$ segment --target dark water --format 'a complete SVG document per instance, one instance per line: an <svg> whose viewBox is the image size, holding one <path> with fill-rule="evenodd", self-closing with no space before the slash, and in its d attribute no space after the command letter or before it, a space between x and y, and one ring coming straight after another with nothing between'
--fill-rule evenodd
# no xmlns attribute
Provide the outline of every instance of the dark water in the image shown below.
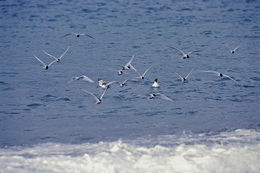
<svg viewBox="0 0 260 173"><path fill-rule="evenodd" d="M21 1L9 0L0 2L0 109L0 147L43 145L47 143L79 144L116 141L120 139L130 141L140 139L152 139L162 135L180 135L187 132L193 134L204 134L233 133L237 129L247 132L258 133L260 126L259 110L260 102L260 48L260 1L188 1L163 1L159 2L147 0L139 1L51 1ZM103 91L97 84L98 77L108 81L120 81L137 76L133 70L122 76L117 76L116 71L120 69L116 64L124 64L130 59L132 55L136 55L133 64L140 73L146 70L149 66L153 64L144 81L129 83L124 89L115 84L107 90L101 105L96 105L93 97L84 93L79 89L86 89L98 95ZM60 63L54 63L49 70L42 69L41 65L32 55L37 56L47 63L54 60L42 53L42 49L56 56L61 55L69 45L69 50ZM174 101L170 102L160 99L148 100L137 96L160 91ZM198 70L212 70L219 71L234 78L239 84L227 78L218 78L214 73L202 73ZM84 81L75 81L68 83L73 76L78 76L84 74L95 80L95 85ZM188 59L182 60L180 52L168 47L174 46L187 52L200 49ZM82 36L78 38L74 36L62 37L71 32L88 33L96 39ZM185 76L193 69L195 69L186 83L182 83L176 72ZM150 88L155 78L159 80L160 88L156 89ZM233 48L240 45L235 54L231 54L229 49Z"/></svg>

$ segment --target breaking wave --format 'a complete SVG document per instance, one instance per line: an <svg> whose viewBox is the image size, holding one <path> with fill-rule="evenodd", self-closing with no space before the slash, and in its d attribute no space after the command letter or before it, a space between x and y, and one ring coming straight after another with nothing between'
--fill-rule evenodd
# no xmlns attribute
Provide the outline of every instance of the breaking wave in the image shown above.
<svg viewBox="0 0 260 173"><path fill-rule="evenodd" d="M259 159L260 161L260 132L253 130L236 130L229 132L223 132L216 134L210 134L206 133L200 134L184 133L181 135L171 135L155 137L149 137L132 140L120 140L112 142L107 142L76 144L70 144L50 143L40 144L30 147L9 147L0 149L0 171L3 173L31 172L38 173L46 172L79 173L107 173L131 172L154 173L162 172L179 173L207 173L211 172L218 173L232 173L259 172L260 168Z"/></svg>

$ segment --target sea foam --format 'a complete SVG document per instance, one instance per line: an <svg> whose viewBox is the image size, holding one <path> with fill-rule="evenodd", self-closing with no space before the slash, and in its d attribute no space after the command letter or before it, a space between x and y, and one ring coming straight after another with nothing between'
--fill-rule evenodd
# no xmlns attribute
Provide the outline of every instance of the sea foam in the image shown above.
<svg viewBox="0 0 260 173"><path fill-rule="evenodd" d="M78 144L67 144L51 143L39 144L32 147L9 147L0 149L0 171L3 173L11 173L24 172L28 173L32 172L37 173L50 172L61 173L102 173L117 173L121 172L126 173L134 172L151 173L166 172L173 173L208 173L212 172L217 173L232 173L259 172L260 168L259 159L260 161L260 132L253 130L236 130L231 132L224 132L217 134L183 134L179 136L175 135L171 135L156 137L150 137L126 141L122 140L111 142L106 142Z"/></svg>

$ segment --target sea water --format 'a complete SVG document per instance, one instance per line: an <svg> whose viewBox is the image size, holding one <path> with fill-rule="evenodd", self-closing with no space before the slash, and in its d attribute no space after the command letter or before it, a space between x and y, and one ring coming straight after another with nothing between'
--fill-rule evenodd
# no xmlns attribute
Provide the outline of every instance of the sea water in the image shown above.
<svg viewBox="0 0 260 173"><path fill-rule="evenodd" d="M260 33L260 1L254 1L172 1L168 0L164 1L82 1L27 1L9 0L0 2L0 118L0 173L15 172L258 172L260 155L260 120L259 115L260 95L260 61L259 57ZM128 62L132 55L136 56L131 64L141 73L152 65L144 79L137 82L130 82L122 88L115 84L108 89L101 104L97 105L94 98L80 90L85 89L99 96L104 91L96 85L98 79L121 82L126 79L135 78L138 74L132 70L119 77L116 72ZM56 56L61 55L68 46L70 49L60 62L53 64L48 70L44 70L41 65L33 56L39 57L43 61L48 63L54 60L41 52L44 50ZM174 101L170 102L159 98L148 100L146 96L151 93L162 93ZM73 76L79 76L84 74L94 80L94 84L83 81L71 81ZM181 52L169 47L175 47L186 52L197 50L187 59L181 59ZM236 82L225 77L220 79L215 73L200 72L204 70L218 71L233 78ZM87 33L96 39L84 36L76 37L72 35L63 37L70 32ZM182 83L177 73L185 76L193 70L186 83ZM154 89L150 86L157 77L161 88ZM240 46L234 54L229 53L235 46Z"/></svg>

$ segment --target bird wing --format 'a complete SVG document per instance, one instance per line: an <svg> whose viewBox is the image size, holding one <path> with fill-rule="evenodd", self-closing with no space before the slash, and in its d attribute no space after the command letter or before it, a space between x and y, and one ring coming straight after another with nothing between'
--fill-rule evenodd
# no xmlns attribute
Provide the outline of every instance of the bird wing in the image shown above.
<svg viewBox="0 0 260 173"><path fill-rule="evenodd" d="M239 85L239 84L236 80L229 76L225 74L221 74L224 76L230 79Z"/></svg>
<svg viewBox="0 0 260 173"><path fill-rule="evenodd" d="M34 54L34 56L39 62L45 66L46 66L46 64L36 56Z"/></svg>
<svg viewBox="0 0 260 173"><path fill-rule="evenodd" d="M189 76L193 71L193 68L185 78L186 80Z"/></svg>
<svg viewBox="0 0 260 173"><path fill-rule="evenodd" d="M199 50L193 50L195 51L191 51L187 53L189 55L195 52L199 52Z"/></svg>
<svg viewBox="0 0 260 173"><path fill-rule="evenodd" d="M100 99L101 101L106 92L108 88L106 88L103 92L101 96L100 95Z"/></svg>
<svg viewBox="0 0 260 173"><path fill-rule="evenodd" d="M123 82L124 85L127 81L131 82L130 81L135 82L139 81L136 79L140 77L136 77L131 79L127 79L124 81Z"/></svg>
<svg viewBox="0 0 260 173"><path fill-rule="evenodd" d="M134 71L138 73L135 67L131 64L129 64L130 68L134 70Z"/></svg>
<svg viewBox="0 0 260 173"><path fill-rule="evenodd" d="M126 65L124 66L129 66L132 62L135 56L133 55Z"/></svg>
<svg viewBox="0 0 260 173"><path fill-rule="evenodd" d="M122 68L123 70L124 66L122 65L116 64L118 65L112 65L114 66L118 66Z"/></svg>
<svg viewBox="0 0 260 173"><path fill-rule="evenodd" d="M125 84L126 82L130 80L131 79L127 79L125 80L120 84Z"/></svg>
<svg viewBox="0 0 260 173"><path fill-rule="evenodd" d="M43 52L44 53L49 56L55 59L56 60L58 59L54 56L48 53L44 50L42 50Z"/></svg>
<svg viewBox="0 0 260 173"><path fill-rule="evenodd" d="M66 37L73 34L74 33L69 33L67 34L66 34L62 37Z"/></svg>
<svg viewBox="0 0 260 173"><path fill-rule="evenodd" d="M184 56L185 54L186 53L181 50L175 47L170 47L170 48L180 51Z"/></svg>
<svg viewBox="0 0 260 173"><path fill-rule="evenodd" d="M81 80L85 80L91 83L95 83L94 82L92 79L85 75L83 75L79 77L83 79Z"/></svg>
<svg viewBox="0 0 260 173"><path fill-rule="evenodd" d="M59 58L60 59L66 54L70 47L66 47L68 48L63 52Z"/></svg>
<svg viewBox="0 0 260 173"><path fill-rule="evenodd" d="M219 74L219 72L215 71L208 70L204 71L205 70L200 70L200 72L204 72L211 73Z"/></svg>
<svg viewBox="0 0 260 173"><path fill-rule="evenodd" d="M241 46L239 44L238 46L234 48L234 52L235 51Z"/></svg>
<svg viewBox="0 0 260 173"><path fill-rule="evenodd" d="M86 34L80 34L86 36L87 36L93 39L96 39L90 35L85 33Z"/></svg>
<svg viewBox="0 0 260 173"><path fill-rule="evenodd" d="M94 97L94 98L98 103L100 101L94 94L84 89L80 89L83 91L89 94Z"/></svg>
<svg viewBox="0 0 260 173"><path fill-rule="evenodd" d="M144 73L142 74L143 78L150 69L151 69L152 65L150 67L146 69Z"/></svg>
<svg viewBox="0 0 260 173"><path fill-rule="evenodd" d="M107 82L106 86L109 86L115 83L117 83L117 81L112 81L108 83Z"/></svg>
<svg viewBox="0 0 260 173"><path fill-rule="evenodd" d="M179 77L182 81L183 79L183 78L179 73L175 72Z"/></svg>
<svg viewBox="0 0 260 173"><path fill-rule="evenodd" d="M173 100L165 95L160 93L155 94L158 95L159 95L161 99L173 102Z"/></svg>
<svg viewBox="0 0 260 173"><path fill-rule="evenodd" d="M49 67L54 63L58 61L55 60L53 61L52 62L48 64L48 68Z"/></svg>

